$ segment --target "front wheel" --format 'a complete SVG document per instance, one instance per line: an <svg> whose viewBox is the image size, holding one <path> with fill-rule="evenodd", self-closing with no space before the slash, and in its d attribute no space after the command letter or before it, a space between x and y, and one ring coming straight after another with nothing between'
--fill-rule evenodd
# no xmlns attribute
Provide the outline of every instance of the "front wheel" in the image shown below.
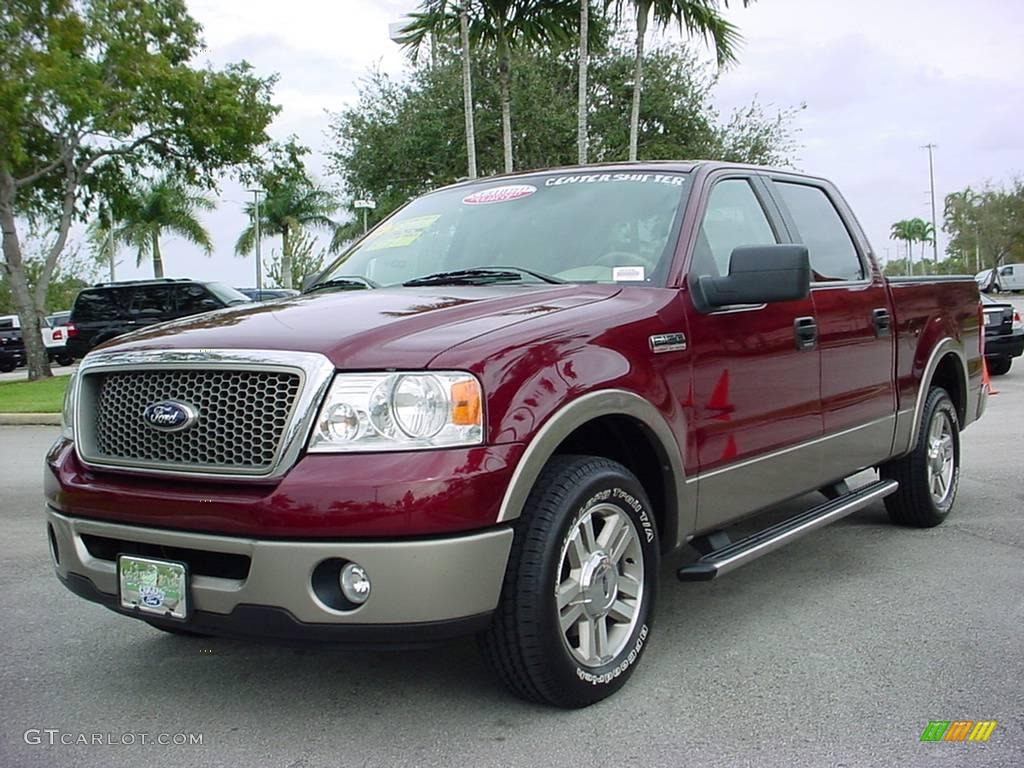
<svg viewBox="0 0 1024 768"><path fill-rule="evenodd" d="M653 514L644 489L630 470L608 459L582 456L555 456L538 479L515 526L515 535L500 599L491 626L479 638L484 657L508 688L522 698L565 708L582 708L605 698L622 687L635 668L648 640L657 586L659 548Z"/></svg>
<svg viewBox="0 0 1024 768"><path fill-rule="evenodd" d="M899 489L884 500L890 519L897 524L923 528L937 526L945 520L954 505L959 484L961 455L959 421L956 410L947 392L939 387L932 387L925 402L915 446L908 455L882 465L879 469L882 479L896 479L899 483Z"/></svg>
<svg viewBox="0 0 1024 768"><path fill-rule="evenodd" d="M987 361L988 371L992 376L1004 375L1008 373L1012 364L1012 359L1010 356L988 359Z"/></svg>

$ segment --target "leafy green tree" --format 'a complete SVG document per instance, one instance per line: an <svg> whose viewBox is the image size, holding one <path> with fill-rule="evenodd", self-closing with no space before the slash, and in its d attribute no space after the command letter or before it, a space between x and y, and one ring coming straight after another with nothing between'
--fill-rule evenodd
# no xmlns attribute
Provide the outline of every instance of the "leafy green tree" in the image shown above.
<svg viewBox="0 0 1024 768"><path fill-rule="evenodd" d="M329 170L342 178L346 199L373 198L378 205L369 218L372 225L417 194L452 182L464 175L466 156L461 134L463 112L460 94L461 71L458 57L442 50L436 67L415 69L400 79L372 70L361 84L358 102L332 116L326 151ZM785 166L791 164L796 147L791 108L772 115L755 103L723 119L713 106L714 74L682 44L671 44L649 51L644 108L652 113L644 122L641 135L647 157L662 159L718 159ZM578 160L576 105L564 96L578 84L574 46L561 49L517 52L513 58L513 109L518 116L514 147L520 170L575 164ZM592 48L589 158L596 162L620 160L628 145L631 90L626 76L634 63L631 51L601 38ZM493 75L497 67L494 55L483 54L473 59L480 172L485 176L502 171L503 149L495 118L500 114L500 98ZM348 203L351 221L338 229L339 240L359 237L363 223Z"/></svg>
<svg viewBox="0 0 1024 768"><path fill-rule="evenodd" d="M216 206L207 196L189 189L173 178L163 177L152 182L145 182L135 187L134 193L121 199L116 221L122 222L113 232L113 244L122 243L136 250L138 266L149 259L152 263L155 278L164 277L164 267L160 244L160 238L170 233L200 247L208 257L214 249L209 234L200 222L197 212L214 210ZM110 234L101 223L93 231L94 242Z"/></svg>
<svg viewBox="0 0 1024 768"><path fill-rule="evenodd" d="M563 0L474 0L463 5L460 10L467 15L469 39L473 48L493 51L496 56L502 131L504 169L507 174L513 170L512 98L511 91L513 52L557 44L566 45L578 20L572 5ZM407 27L407 39L414 40L417 35L436 34L453 35L459 31L458 16L448 11L448 4L442 0L427 0Z"/></svg>
<svg viewBox="0 0 1024 768"><path fill-rule="evenodd" d="M411 14L412 24L407 26L401 42L417 56L426 40L430 40L432 65L436 66L438 55L438 37L444 35L451 27L451 15L457 17L459 33L466 145L467 149L467 176L472 179L477 178L477 171L472 69L472 52L469 28L469 0L457 3L446 0L423 0L420 12Z"/></svg>
<svg viewBox="0 0 1024 768"><path fill-rule="evenodd" d="M303 279L320 271L323 267L328 255L327 249L319 247L316 239L309 232L301 231L293 239L291 244L290 287L301 287ZM268 265L267 272L269 281L272 286L287 287L283 269L283 260L282 255L276 252L272 252Z"/></svg>
<svg viewBox="0 0 1024 768"><path fill-rule="evenodd" d="M699 35L714 47L718 64L722 66L735 60L735 53L741 39L736 27L725 19L719 12L719 5L728 6L728 0L671 0L614 0L616 15L620 20L624 16L626 7L631 6L634 11L636 24L635 53L632 78L633 88L629 125L630 131L628 158L632 161L638 160L640 125L640 105L643 86L645 37L652 16L656 26L663 28L676 25L689 36ZM741 0L745 8L754 0Z"/></svg>
<svg viewBox="0 0 1024 768"><path fill-rule="evenodd" d="M1003 186L986 186L980 193L968 189L946 196L943 228L950 236L947 252L966 263L975 262L976 270L997 267L1004 263L1024 261L1024 179L1018 178Z"/></svg>
<svg viewBox="0 0 1024 768"><path fill-rule="evenodd" d="M229 65L222 70L192 68L187 62L202 49L201 27L187 12L184 0L8 0L0 13L0 211L5 274L9 280L25 334L30 380L51 375L39 333L39 313L73 221L83 216L96 194L114 198L129 191L125 181L152 167L200 188L210 188L225 169L251 162L256 148L266 142L265 129L278 109L270 102L275 77L257 78L247 63ZM43 219L51 223L54 232L38 283L30 290L19 235L19 222Z"/></svg>
<svg viewBox="0 0 1024 768"><path fill-rule="evenodd" d="M339 208L336 196L328 190L315 184L307 176L299 177L285 175L275 178L270 176L266 185L266 196L259 205L261 234L272 236L280 235L282 241L279 274L282 288L292 288L295 284L293 277L293 247L295 238L308 229L325 229L333 232L336 226L330 217ZM244 208L251 222L240 235L235 248L237 255L246 255L254 250L256 233L255 224L255 205L251 202Z"/></svg>
<svg viewBox="0 0 1024 768"><path fill-rule="evenodd" d="M43 305L39 308L42 315L70 309L79 291L94 282L101 272L98 263L74 243L69 242L62 257L49 277ZM53 233L40 233L30 229L23 240L23 247L25 271L30 290L33 294L44 272L46 256ZM12 314L17 312L9 279L0 272L0 314Z"/></svg>

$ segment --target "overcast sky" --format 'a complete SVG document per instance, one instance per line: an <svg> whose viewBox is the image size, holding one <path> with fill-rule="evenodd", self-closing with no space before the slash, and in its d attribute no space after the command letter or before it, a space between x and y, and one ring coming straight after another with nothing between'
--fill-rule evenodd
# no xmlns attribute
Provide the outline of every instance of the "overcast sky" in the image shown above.
<svg viewBox="0 0 1024 768"><path fill-rule="evenodd" d="M880 256L895 257L895 244L888 240L889 225L898 218L930 217L927 153L921 145L934 142L937 208L940 222L943 195L966 186L1005 181L1024 169L1024 2L1016 0L865 0L845 4L812 0L761 0L745 10L737 1L728 13L745 37L739 64L723 75L715 97L724 114L757 98L761 103L782 107L807 103L798 118L798 168L834 179L846 195ZM388 25L418 5L417 0L248 0L189 0L190 11L204 26L210 61L216 66L246 58L262 74L278 72L281 77L274 96L283 109L271 130L276 139L295 133L314 150L313 170L322 171L326 109L334 111L355 99L359 80L373 64L398 74L403 66L401 52L388 38ZM169 237L163 247L167 274L218 279L237 286L254 285L254 261L233 257L233 243L246 222L241 205L249 196L236 185L225 183L219 210L206 218L217 249L209 260L184 243ZM151 267L135 268L133 255L123 252L117 278L150 277ZM264 255L281 246L276 238L264 242Z"/></svg>

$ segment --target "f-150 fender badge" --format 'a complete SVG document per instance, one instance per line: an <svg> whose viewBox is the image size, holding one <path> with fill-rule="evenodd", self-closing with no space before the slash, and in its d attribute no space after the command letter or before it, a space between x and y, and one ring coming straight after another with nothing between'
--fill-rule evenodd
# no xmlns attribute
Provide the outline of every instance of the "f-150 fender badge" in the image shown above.
<svg viewBox="0 0 1024 768"><path fill-rule="evenodd" d="M656 354L670 352L685 351L687 348L687 341L684 333L675 333L657 334L649 337L649 343L651 351Z"/></svg>

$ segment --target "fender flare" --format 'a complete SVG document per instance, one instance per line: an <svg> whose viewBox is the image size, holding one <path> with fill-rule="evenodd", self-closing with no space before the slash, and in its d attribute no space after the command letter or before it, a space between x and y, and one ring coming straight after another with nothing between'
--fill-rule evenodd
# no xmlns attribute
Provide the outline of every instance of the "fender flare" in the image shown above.
<svg viewBox="0 0 1024 768"><path fill-rule="evenodd" d="M696 498L689 499L686 490L682 456L674 433L661 413L647 400L634 393L619 388L593 392L580 396L554 412L530 441L516 467L504 494L497 519L498 524L519 518L530 492L547 463L557 448L573 431L590 421L605 416L625 416L633 418L648 430L671 475L665 484L666 493L663 548L673 549L680 539L679 531L692 531L696 516Z"/></svg>
<svg viewBox="0 0 1024 768"><path fill-rule="evenodd" d="M897 451L895 455L901 455L911 450L916 444L920 429L920 422L928 392L939 364L946 355L952 353L958 362L958 367L963 379L963 391L968 403L970 393L969 380L965 356L960 344L951 337L944 337L936 345L928 359L922 374L913 412L909 440L902 450Z"/></svg>

